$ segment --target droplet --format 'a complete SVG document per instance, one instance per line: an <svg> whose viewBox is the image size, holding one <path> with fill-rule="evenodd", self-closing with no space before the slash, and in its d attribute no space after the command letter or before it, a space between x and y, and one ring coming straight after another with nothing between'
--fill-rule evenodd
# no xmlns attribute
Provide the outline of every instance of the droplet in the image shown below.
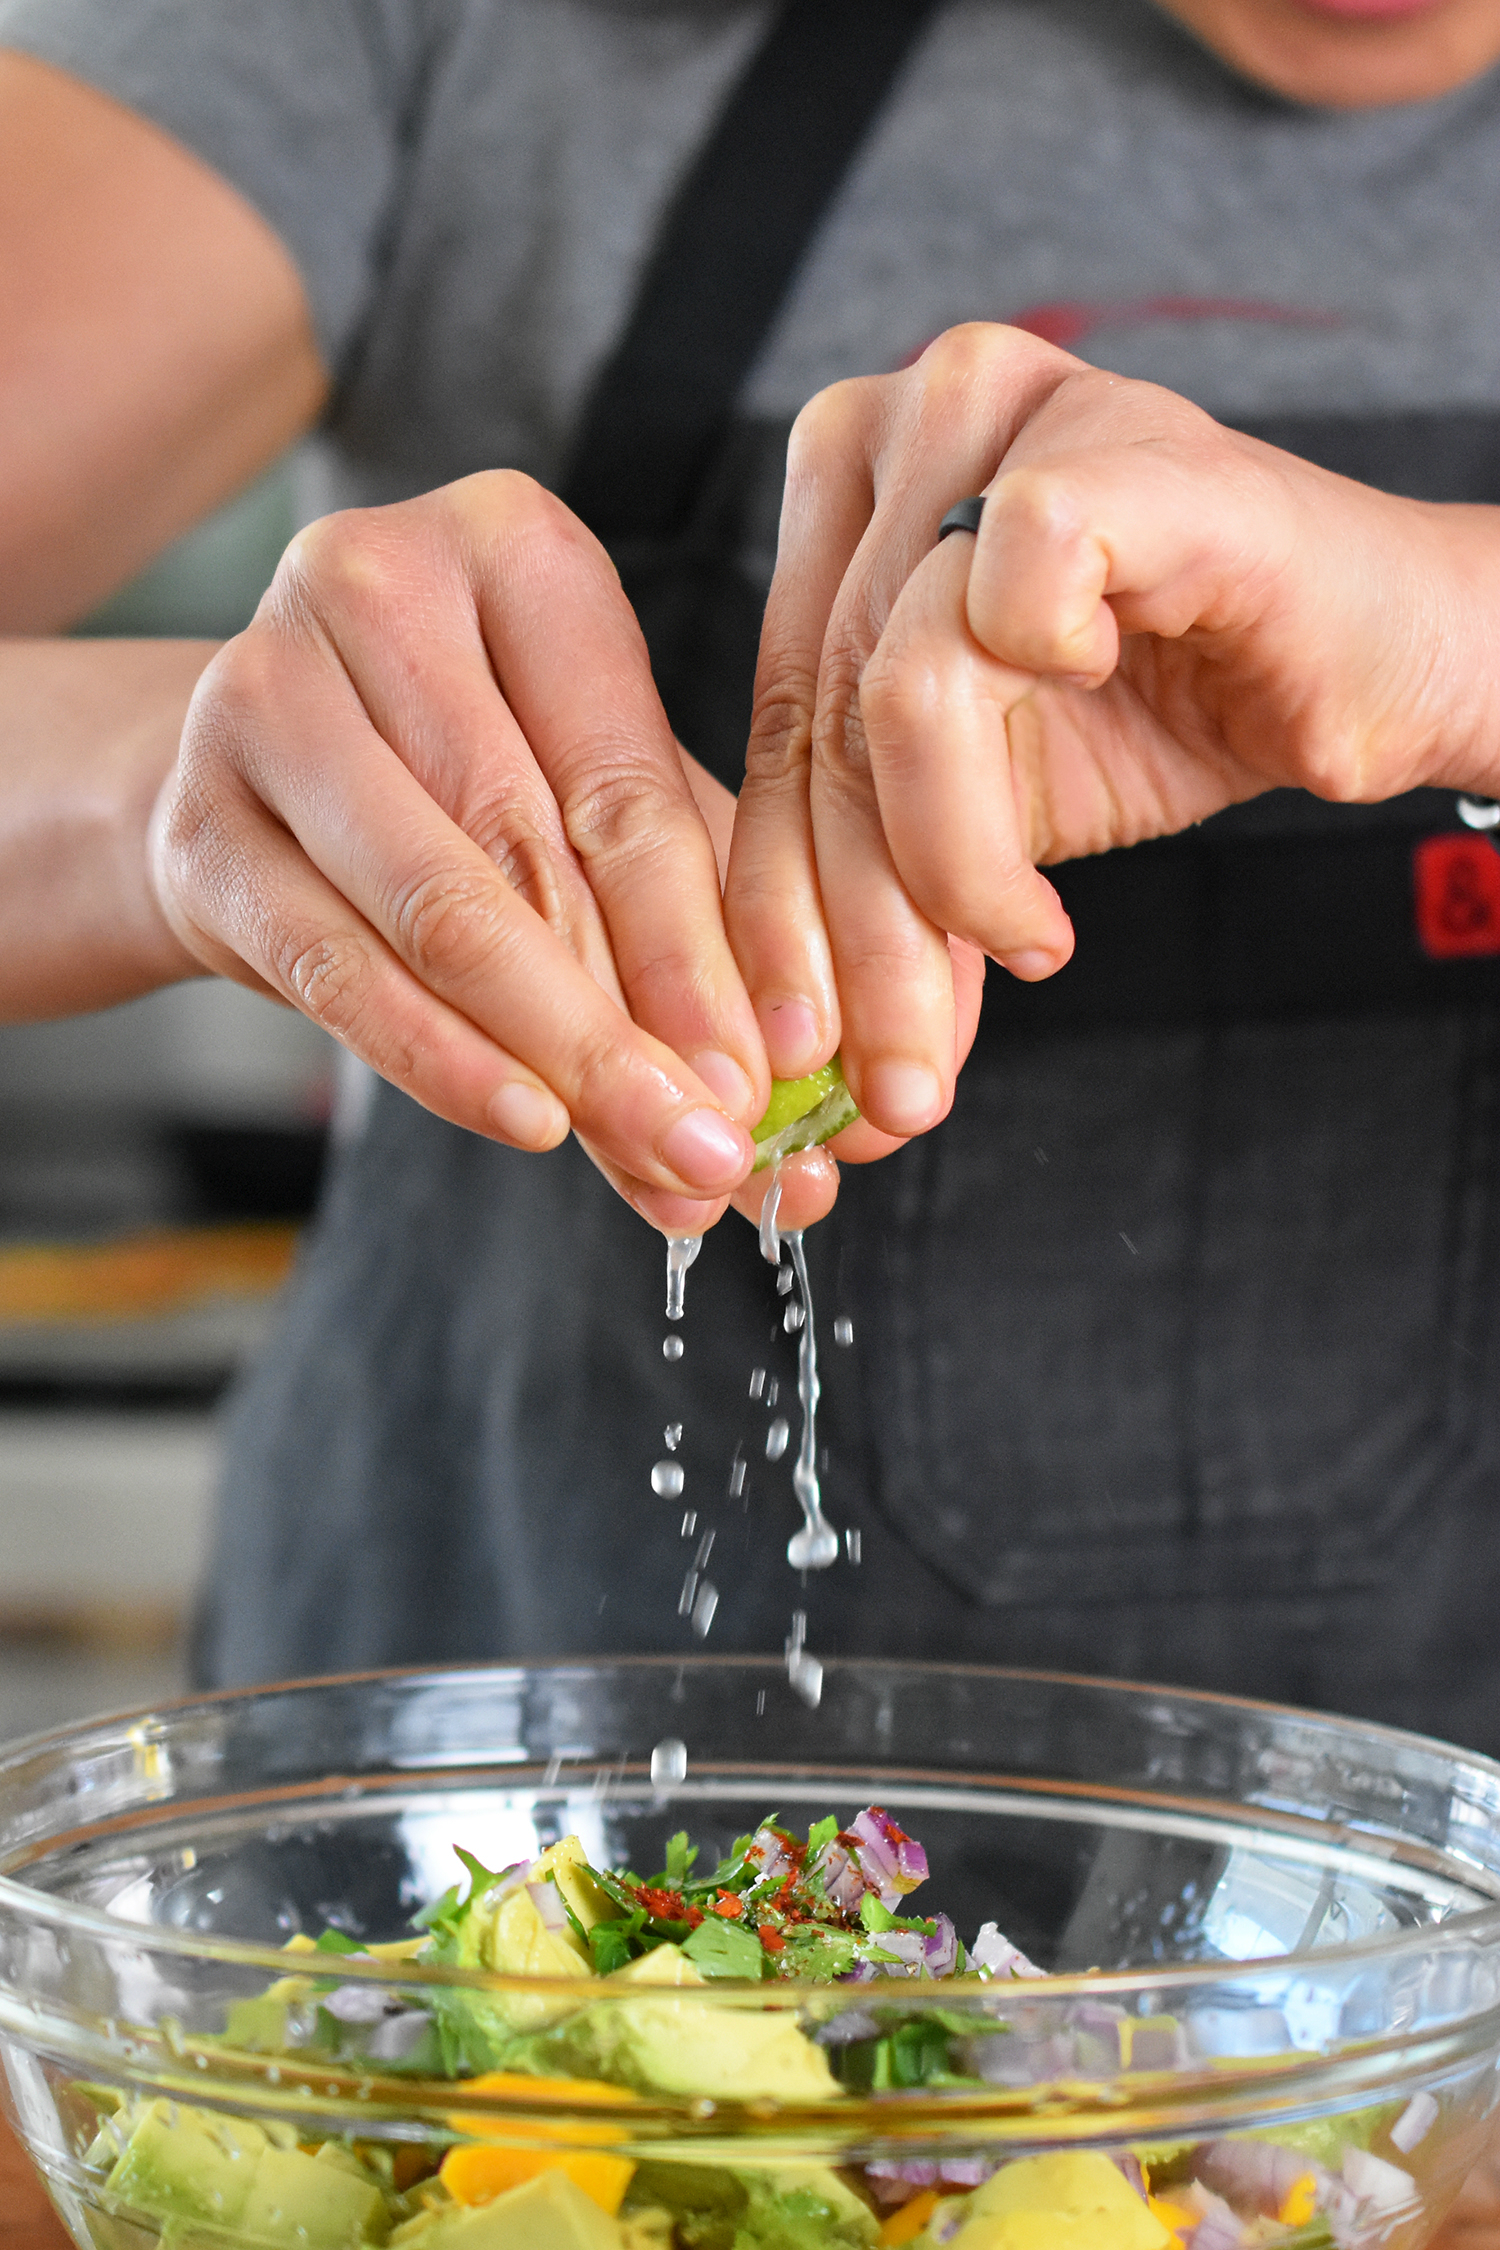
<svg viewBox="0 0 1500 2250"><path fill-rule="evenodd" d="M679 1599L678 1616L690 1617L697 1591L699 1575L696 1569L690 1567L685 1575Z"/></svg>
<svg viewBox="0 0 1500 2250"><path fill-rule="evenodd" d="M787 1333L795 1333L803 1327L805 1319L805 1311L801 1303L788 1303L783 1316L783 1325Z"/></svg>
<svg viewBox="0 0 1500 2250"><path fill-rule="evenodd" d="M757 1691L756 1704L756 1717L763 1717L765 1713L766 1699L766 1690L762 1689Z"/></svg>
<svg viewBox="0 0 1500 2250"><path fill-rule="evenodd" d="M702 1237L669 1237L666 1244L667 1258L667 1283L666 1316L673 1321L683 1318L686 1273L698 1257L702 1244Z"/></svg>
<svg viewBox="0 0 1500 2250"><path fill-rule="evenodd" d="M712 1551L716 1535L715 1530L711 1528L704 1534L694 1558L694 1569L701 1572L705 1568Z"/></svg>
<svg viewBox="0 0 1500 2250"><path fill-rule="evenodd" d="M700 1638L707 1638L719 1601L719 1595L712 1582L705 1578L701 1583L692 1608L691 1622L694 1633Z"/></svg>
<svg viewBox="0 0 1500 2250"><path fill-rule="evenodd" d="M778 1267L781 1261L781 1250L778 1220L782 1191L781 1168L779 1162L773 1170L771 1183L763 1201L759 1225L759 1244L762 1258Z"/></svg>
<svg viewBox="0 0 1500 2250"><path fill-rule="evenodd" d="M688 1760L685 1743L677 1738L665 1738L652 1749L650 1761L650 1778L654 1787L661 1788L675 1787L683 1782L687 1774Z"/></svg>
<svg viewBox="0 0 1500 2250"><path fill-rule="evenodd" d="M675 1500L681 1496L685 1483L685 1475L682 1465L673 1459L661 1460L652 1467L651 1482L653 1490L658 1496Z"/></svg>
<svg viewBox="0 0 1500 2250"><path fill-rule="evenodd" d="M767 1432L765 1451L767 1459L773 1461L779 1460L786 1451L789 1440L789 1425L786 1419L779 1417L771 1423Z"/></svg>
<svg viewBox="0 0 1500 2250"><path fill-rule="evenodd" d="M685 1539L691 1537L696 1532L697 1518L697 1510L689 1510L684 1513L681 1528L681 1537Z"/></svg>
<svg viewBox="0 0 1500 2250"><path fill-rule="evenodd" d="M764 1402L768 1410L773 1409L777 1402L779 1391L779 1379L772 1378L767 1386Z"/></svg>
<svg viewBox="0 0 1500 2250"><path fill-rule="evenodd" d="M854 1527L846 1527L845 1542L848 1560L851 1565L858 1566L862 1559L862 1535L860 1530Z"/></svg>
<svg viewBox="0 0 1500 2250"><path fill-rule="evenodd" d="M749 1397L753 1400L759 1400L765 1391L767 1378L766 1371L763 1367L756 1367L752 1372L749 1385Z"/></svg>
<svg viewBox="0 0 1500 2250"><path fill-rule="evenodd" d="M744 1492L747 1473L747 1463L743 1458L737 1456L731 1467L729 1485L729 1496L740 1497Z"/></svg>
<svg viewBox="0 0 1500 2250"><path fill-rule="evenodd" d="M667 1425L664 1431L664 1442L669 1453L675 1452L680 1444L683 1433L683 1425L679 1422Z"/></svg>
<svg viewBox="0 0 1500 2250"><path fill-rule="evenodd" d="M684 1341L679 1335L669 1335L663 1340L662 1349L664 1358L669 1361L676 1361L682 1358L684 1351Z"/></svg>
<svg viewBox="0 0 1500 2250"><path fill-rule="evenodd" d="M854 1339L853 1321L844 1315L835 1319L833 1326L833 1338L836 1345L846 1348L852 1346Z"/></svg>
<svg viewBox="0 0 1500 2250"><path fill-rule="evenodd" d="M776 1286L778 1294L782 1296L789 1295L794 1285L795 1276L791 1267L784 1263L777 1269Z"/></svg>

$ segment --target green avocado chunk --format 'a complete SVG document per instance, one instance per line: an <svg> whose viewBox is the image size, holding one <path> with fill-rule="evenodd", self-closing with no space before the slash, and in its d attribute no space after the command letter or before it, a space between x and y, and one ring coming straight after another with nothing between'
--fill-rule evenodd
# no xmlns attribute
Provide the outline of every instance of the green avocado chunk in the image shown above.
<svg viewBox="0 0 1500 2250"><path fill-rule="evenodd" d="M773 1081L768 1109L751 1134L757 1146L754 1171L763 1170L792 1154L822 1144L853 1122L859 1113L845 1083L839 1058L835 1056L825 1067L797 1081Z"/></svg>
<svg viewBox="0 0 1500 2250"><path fill-rule="evenodd" d="M258 2243L295 2246L295 2250L357 2250L362 2243L385 2239L387 2214L384 2196L377 2185L339 2163L293 2150L267 2149L257 2166L240 2221L247 2235Z"/></svg>
<svg viewBox="0 0 1500 2250"><path fill-rule="evenodd" d="M109 2193L121 2202L160 2217L207 2221L231 2227L241 2221L258 2165L270 2145L267 2134L253 2123L157 2099L147 2106L106 2183Z"/></svg>

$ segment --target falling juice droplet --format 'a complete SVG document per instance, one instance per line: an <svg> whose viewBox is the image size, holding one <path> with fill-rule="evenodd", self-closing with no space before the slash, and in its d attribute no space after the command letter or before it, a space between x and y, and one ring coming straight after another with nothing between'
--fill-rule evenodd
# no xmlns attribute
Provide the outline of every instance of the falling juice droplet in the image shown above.
<svg viewBox="0 0 1500 2250"><path fill-rule="evenodd" d="M696 1569L690 1567L686 1573L680 1595L678 1614L683 1617L690 1617L698 1589L699 1575Z"/></svg>
<svg viewBox="0 0 1500 2250"><path fill-rule="evenodd" d="M764 1402L768 1411L775 1407L779 1392L779 1380L772 1377L766 1390Z"/></svg>
<svg viewBox="0 0 1500 2250"><path fill-rule="evenodd" d="M681 1464L673 1459L661 1460L652 1467L651 1482L653 1490L659 1497L675 1500L681 1496L685 1483L685 1473Z"/></svg>
<svg viewBox="0 0 1500 2250"><path fill-rule="evenodd" d="M803 1328L806 1315L803 1307L798 1303L788 1303L783 1316L783 1327L788 1334L795 1334Z"/></svg>
<svg viewBox="0 0 1500 2250"><path fill-rule="evenodd" d="M691 1614L691 1623L694 1633L701 1639L708 1636L719 1601L719 1595L712 1582L705 1578L702 1582L695 1598Z"/></svg>
<svg viewBox="0 0 1500 2250"><path fill-rule="evenodd" d="M801 1231L787 1235L805 1320L799 1343L799 1392L803 1421L799 1456L793 1472L793 1487L804 1515L804 1526L790 1539L786 1554L793 1569L826 1569L839 1559L839 1538L823 1515L817 1470L816 1413L820 1394L812 1297Z"/></svg>
<svg viewBox="0 0 1500 2250"><path fill-rule="evenodd" d="M695 1554L693 1568L700 1572L704 1570L711 1554L716 1535L715 1530L710 1528L704 1535Z"/></svg>
<svg viewBox="0 0 1500 2250"><path fill-rule="evenodd" d="M747 1473L747 1463L744 1458L737 1456L731 1467L729 1483L729 1497L740 1497L744 1492Z"/></svg>
<svg viewBox="0 0 1500 2250"><path fill-rule="evenodd" d="M682 1337L678 1335L669 1335L663 1340L662 1349L664 1358L669 1361L678 1361L683 1357L684 1345Z"/></svg>
<svg viewBox="0 0 1500 2250"><path fill-rule="evenodd" d="M793 1268L783 1262L778 1267L776 1278L777 1295L785 1296L790 1294L795 1284L795 1276Z"/></svg>
<svg viewBox="0 0 1500 2250"><path fill-rule="evenodd" d="M835 1320L833 1328L833 1338L836 1345L845 1348L852 1346L854 1339L853 1323L848 1317L840 1316Z"/></svg>
<svg viewBox="0 0 1500 2250"><path fill-rule="evenodd" d="M767 1459L773 1461L779 1460L786 1451L790 1434L788 1421L779 1417L771 1423L767 1433L765 1450Z"/></svg>
<svg viewBox="0 0 1500 2250"><path fill-rule="evenodd" d="M853 1527L846 1527L845 1542L848 1561L853 1566L858 1566L862 1559L862 1535L860 1530Z"/></svg>
<svg viewBox="0 0 1500 2250"><path fill-rule="evenodd" d="M691 1537L696 1530L697 1514L696 1510L689 1510L684 1513L681 1528L681 1537L685 1539Z"/></svg>
<svg viewBox="0 0 1500 2250"><path fill-rule="evenodd" d="M823 1668L821 1662L806 1651L806 1612L796 1610L793 1614L791 1631L786 1640L785 1649L788 1679L794 1691L808 1707L816 1709L820 1704L823 1686Z"/></svg>
<svg viewBox="0 0 1500 2250"><path fill-rule="evenodd" d="M757 1691L756 1706L756 1717L763 1717L765 1712L766 1698L766 1691L762 1689Z"/></svg>
<svg viewBox="0 0 1500 2250"><path fill-rule="evenodd" d="M766 1261L779 1267L781 1261L781 1249L778 1220L782 1191L781 1168L779 1164L773 1169L771 1182L762 1205L759 1229L760 1253Z"/></svg>
<svg viewBox="0 0 1500 2250"><path fill-rule="evenodd" d="M667 1283L666 1316L675 1322L683 1317L684 1310L686 1273L698 1257L702 1244L702 1237L667 1237Z"/></svg>
<svg viewBox="0 0 1500 2250"><path fill-rule="evenodd" d="M688 1762L686 1746L679 1738L665 1738L653 1748L650 1760L650 1779L655 1788L668 1788L680 1785L686 1778Z"/></svg>
<svg viewBox="0 0 1500 2250"><path fill-rule="evenodd" d="M757 1366L751 1373L749 1388L749 1396L753 1401L761 1398L765 1390L766 1384L766 1369Z"/></svg>
<svg viewBox="0 0 1500 2250"><path fill-rule="evenodd" d="M669 1452L675 1452L680 1445L683 1433L683 1425L679 1422L668 1425L663 1432L665 1446Z"/></svg>

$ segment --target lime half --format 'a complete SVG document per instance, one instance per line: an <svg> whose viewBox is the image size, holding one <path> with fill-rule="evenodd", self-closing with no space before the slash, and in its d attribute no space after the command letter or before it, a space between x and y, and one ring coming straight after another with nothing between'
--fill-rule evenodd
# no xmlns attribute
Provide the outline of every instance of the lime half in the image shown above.
<svg viewBox="0 0 1500 2250"><path fill-rule="evenodd" d="M844 1079L837 1055L825 1067L797 1081L773 1081L768 1109L751 1134L758 1147L753 1170L759 1172L795 1153L820 1145L845 1128L859 1113Z"/></svg>

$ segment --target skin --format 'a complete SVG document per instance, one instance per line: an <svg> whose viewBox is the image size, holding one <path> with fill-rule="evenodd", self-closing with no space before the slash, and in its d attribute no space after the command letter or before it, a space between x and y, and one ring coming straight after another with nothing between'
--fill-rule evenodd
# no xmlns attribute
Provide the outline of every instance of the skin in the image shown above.
<svg viewBox="0 0 1500 2250"><path fill-rule="evenodd" d="M520 1147L551 1147L571 1125L634 1206L667 1231L701 1231L733 1200L753 1214L765 1183L742 1184L770 1073L801 1075L839 1044L865 1116L838 1149L868 1159L944 1115L975 1024L985 955L1030 978L1065 960L1072 933L1036 864L1161 832L1282 779L1354 799L1434 780L1493 790L1500 767L1481 693L1498 542L1488 514L1387 501L1229 436L1168 394L1117 382L1010 330L957 330L903 375L836 387L800 419L726 898L731 801L671 743L634 624L603 553L558 504L522 477L496 471L398 507L330 518L294 543L251 630L224 649L44 642L310 426L328 390L298 272L266 223L195 157L97 93L21 57L0 57L0 429L26 433L0 449L0 629L34 638L0 645L0 1014L99 1006L189 973L223 972L298 1006L438 1113ZM1500 0L1189 0L1171 12L1233 65L1291 98L1346 106L1419 98L1460 83L1500 52ZM791 1168L782 1224L806 1224L832 1203L837 1167L821 1152ZM932 540L955 492L992 493L981 539Z"/></svg>

